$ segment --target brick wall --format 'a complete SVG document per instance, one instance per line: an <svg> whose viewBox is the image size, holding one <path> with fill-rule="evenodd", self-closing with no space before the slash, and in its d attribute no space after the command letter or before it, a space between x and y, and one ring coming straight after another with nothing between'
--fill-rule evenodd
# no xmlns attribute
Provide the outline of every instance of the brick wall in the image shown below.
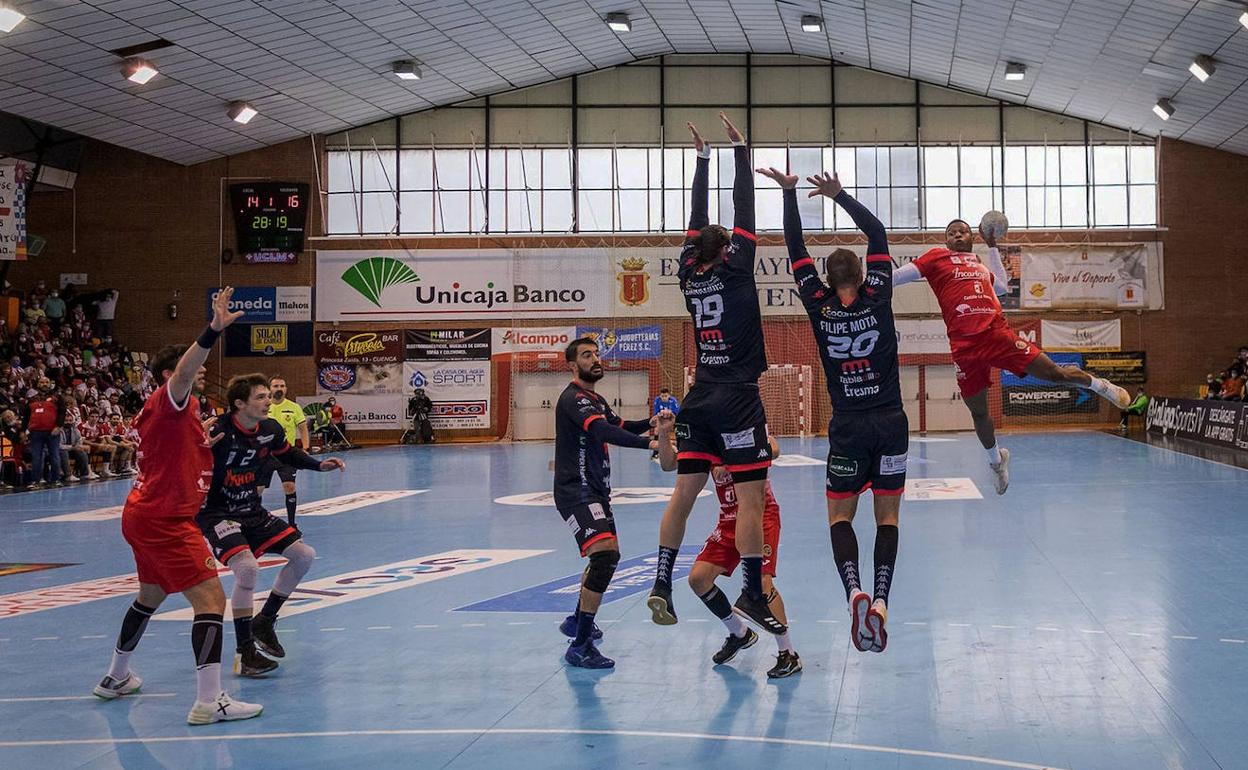
<svg viewBox="0 0 1248 770"><path fill-rule="evenodd" d="M62 272L88 272L92 289L114 286L122 291L118 309L119 334L136 349L153 350L166 343L190 341L204 324L204 288L229 283L240 285L311 285L314 266L309 252L298 265L222 265L219 255L222 244L233 247L232 221L222 213L225 179L270 178L307 182L317 191L311 140L300 140L218 161L183 167L108 145L89 142L74 193L36 193L30 207L31 230L49 239L41 258L13 267L9 280L24 288L40 277L54 283ZM1149 351L1150 391L1165 394L1192 394L1210 368L1224 365L1238 346L1248 342L1248 283L1240 256L1248 247L1248 157L1164 139L1160 152L1162 233L1166 306L1163 311L1121 313L1124 348ZM226 362L230 371L253 368L280 370L298 395L314 391L314 373L311 359L290 358L273 360L237 359ZM360 243L360 247L458 247L515 245L523 240L452 238ZM544 238L540 245L581 245L604 240L621 246L631 239ZM664 355L664 368L678 373L684 351ZM320 207L314 202L309 219L309 234L320 232ZM1116 232L1091 239L1151 238L1153 234ZM167 319L166 306L175 300L180 307L177 321ZM1061 314L1061 319L1106 318L1111 315ZM668 334L674 348L683 345L682 334ZM543 319L525 325L548 325L556 322ZM213 376L217 378L218 357L213 356ZM1062 233L1066 240L1083 234Z"/></svg>

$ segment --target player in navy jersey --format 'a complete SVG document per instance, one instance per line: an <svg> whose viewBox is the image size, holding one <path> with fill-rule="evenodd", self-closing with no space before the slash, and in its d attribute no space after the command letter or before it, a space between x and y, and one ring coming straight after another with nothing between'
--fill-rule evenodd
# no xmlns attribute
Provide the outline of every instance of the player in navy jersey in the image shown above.
<svg viewBox="0 0 1248 770"><path fill-rule="evenodd" d="M214 426L211 435L218 438L213 446L213 478L197 522L218 561L230 568L235 580L231 600L236 636L235 675L260 676L277 667L277 663L259 654L257 648L278 659L286 654L273 629L279 610L311 566L316 552L302 540L301 532L268 512L262 504L256 478L272 457L296 469L327 471L346 468L342 460L332 457L320 462L287 442L284 429L277 421L267 417L270 403L268 380L262 373L231 378L227 388L228 415ZM253 599L259 569L257 558L267 552L281 554L288 560L276 577L262 610L253 618Z"/></svg>
<svg viewBox="0 0 1248 770"><path fill-rule="evenodd" d="M588 557L575 612L564 620L559 629L572 639L564 659L573 666L598 669L614 667L614 661L602 655L592 642L603 637L593 620L621 557L610 502L610 459L607 445L657 450L661 444L668 444L673 418L666 409L647 420L625 421L614 413L604 398L595 392L595 383L605 376L595 340L586 337L573 340L565 350L565 358L574 377L557 400L555 419L556 444L553 494L557 510L573 533L582 556ZM659 430L658 442L640 435L654 426Z"/></svg>
<svg viewBox="0 0 1248 770"><path fill-rule="evenodd" d="M708 181L710 148L693 125L688 123L697 151L689 226L680 257L678 279L692 320L697 352L695 379L676 420L678 478L660 527L660 549L655 584L647 603L655 623L669 625L677 622L671 595L671 572L695 498L706 484L712 464L723 464L732 475L739 502L736 539L742 558L744 586L733 610L773 634L783 634L787 628L770 611L762 587L764 486L772 457L758 379L767 368L760 311L754 276L756 247L753 175L745 136L720 112L735 158L733 230L708 223Z"/></svg>
<svg viewBox="0 0 1248 770"><path fill-rule="evenodd" d="M816 187L809 196L823 195L833 199L868 238L865 282L861 261L851 250L837 249L827 259L827 285L821 278L804 245L796 191L797 177L772 168L757 170L783 188L785 237L792 272L811 323L824 368L833 414L828 428L829 450L827 461L826 490L833 555L846 592L852 619L851 636L858 650L882 652L887 644L887 606L897 552L900 499L904 491L908 448L908 424L900 394L897 342L892 306L892 265L884 227L872 213L843 190L837 177L825 174L807 178ZM874 598L862 590L859 580L858 545L852 524L861 492L873 489L876 524Z"/></svg>

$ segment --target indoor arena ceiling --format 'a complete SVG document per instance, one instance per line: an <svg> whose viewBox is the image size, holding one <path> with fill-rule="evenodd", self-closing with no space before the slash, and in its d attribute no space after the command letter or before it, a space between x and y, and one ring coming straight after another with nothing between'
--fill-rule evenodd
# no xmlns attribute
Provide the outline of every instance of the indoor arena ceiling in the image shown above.
<svg viewBox="0 0 1248 770"><path fill-rule="evenodd" d="M793 53L826 58L1114 125L1248 154L1248 30L1238 21L1246 6L1222 0L892 0L429 0L1 0L27 17L12 32L0 33L0 110L184 164L237 153L315 133L332 132L401 114L669 53ZM120 73L118 50L150 43L159 38L172 44L145 54L161 73L145 85L130 83ZM244 126L230 120L226 108L237 100L252 104L260 115ZM1187 70L1198 55L1211 56L1217 71L1202 83ZM391 70L396 60L416 60L423 78L400 81ZM608 12L627 12L632 30L615 32L604 22ZM1160 98L1169 98L1175 113L1165 124L1152 110ZM1005 80L1006 61L1027 66L1023 81ZM802 15L822 17L821 31L802 31Z"/></svg>

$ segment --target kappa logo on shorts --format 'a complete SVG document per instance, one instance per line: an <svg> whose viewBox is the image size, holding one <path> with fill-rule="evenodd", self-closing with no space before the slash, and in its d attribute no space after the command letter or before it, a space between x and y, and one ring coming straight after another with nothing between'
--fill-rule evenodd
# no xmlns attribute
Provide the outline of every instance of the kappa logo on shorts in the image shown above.
<svg viewBox="0 0 1248 770"><path fill-rule="evenodd" d="M739 432L721 434L721 438L726 450L746 448L752 448L755 444L754 429L750 428Z"/></svg>
<svg viewBox="0 0 1248 770"><path fill-rule="evenodd" d="M675 437L680 438L689 439L691 435L689 427L687 424L677 423L675 426Z"/></svg>
<svg viewBox="0 0 1248 770"><path fill-rule="evenodd" d="M858 461L853 459L840 457L829 457L827 461L827 474L842 477L852 477L858 475Z"/></svg>

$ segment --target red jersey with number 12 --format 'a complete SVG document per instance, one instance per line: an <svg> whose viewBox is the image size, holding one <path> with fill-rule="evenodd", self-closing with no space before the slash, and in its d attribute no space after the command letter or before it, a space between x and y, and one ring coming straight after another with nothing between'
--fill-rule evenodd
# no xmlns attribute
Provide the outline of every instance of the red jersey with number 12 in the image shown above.
<svg viewBox="0 0 1248 770"><path fill-rule="evenodd" d="M1004 318L1001 306L993 287L994 276L975 254L955 252L939 246L928 251L914 261L916 267L927 280L939 303L950 339L974 337L987 329L995 320Z"/></svg>
<svg viewBox="0 0 1248 770"><path fill-rule="evenodd" d="M195 399L189 396L186 403L180 408L174 404L166 382L151 395L133 422L139 438L137 459L139 472L123 509L123 516L129 517L193 519L202 505L212 477L213 454L206 442Z"/></svg>

